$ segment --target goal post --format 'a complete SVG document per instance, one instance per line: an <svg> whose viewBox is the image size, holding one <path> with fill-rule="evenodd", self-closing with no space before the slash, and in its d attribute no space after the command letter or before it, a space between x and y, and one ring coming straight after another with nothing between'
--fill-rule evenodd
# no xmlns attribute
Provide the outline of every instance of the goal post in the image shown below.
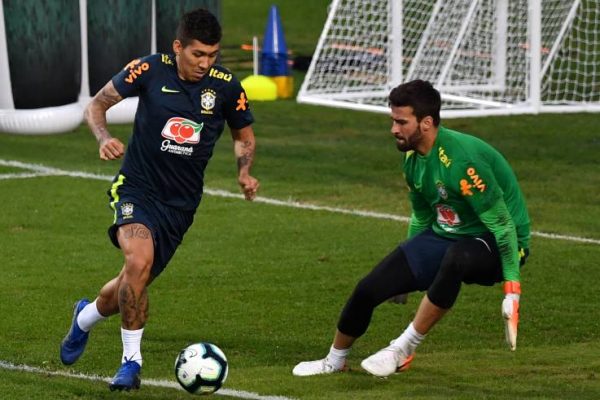
<svg viewBox="0 0 600 400"><path fill-rule="evenodd" d="M556 112L600 112L600 0L332 0L327 19L308 70L297 97L297 102L388 113L387 97L391 89L402 82L418 79L429 80L442 93L444 117L456 117Z"/></svg>

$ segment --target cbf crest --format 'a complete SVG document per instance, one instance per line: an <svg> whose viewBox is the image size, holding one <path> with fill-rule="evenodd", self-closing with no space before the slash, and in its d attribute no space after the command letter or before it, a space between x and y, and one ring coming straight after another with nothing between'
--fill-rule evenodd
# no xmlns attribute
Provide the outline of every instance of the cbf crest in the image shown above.
<svg viewBox="0 0 600 400"><path fill-rule="evenodd" d="M202 92L201 97L201 113L204 114L213 114L213 111L212 111L215 106L216 100L216 93L212 90L210 89L206 89Z"/></svg>
<svg viewBox="0 0 600 400"><path fill-rule="evenodd" d="M121 212L124 219L132 218L133 211L134 209L134 205L131 203L123 203L121 206Z"/></svg>
<svg viewBox="0 0 600 400"><path fill-rule="evenodd" d="M444 185L441 181L437 181L436 184L437 190L439 195L443 200L447 200L448 198L448 193Z"/></svg>

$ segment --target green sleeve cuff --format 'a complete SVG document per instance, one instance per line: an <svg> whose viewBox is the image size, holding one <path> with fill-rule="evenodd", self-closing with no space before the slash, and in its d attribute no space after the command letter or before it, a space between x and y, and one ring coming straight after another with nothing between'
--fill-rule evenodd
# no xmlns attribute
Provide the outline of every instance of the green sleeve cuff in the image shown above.
<svg viewBox="0 0 600 400"><path fill-rule="evenodd" d="M519 253L516 229L509 211L503 199L499 200L488 210L480 214L480 219L495 237L500 254L502 264L503 276L505 281L520 281Z"/></svg>

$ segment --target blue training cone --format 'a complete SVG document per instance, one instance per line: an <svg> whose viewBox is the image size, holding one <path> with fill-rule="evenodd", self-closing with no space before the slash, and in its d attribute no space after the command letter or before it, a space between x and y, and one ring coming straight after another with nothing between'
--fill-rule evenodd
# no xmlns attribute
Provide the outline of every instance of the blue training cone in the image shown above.
<svg viewBox="0 0 600 400"><path fill-rule="evenodd" d="M282 98L287 98L292 96L293 88L293 78L289 75L288 58L288 53L282 25L277 6L271 5L263 42L260 64L260 74L271 77L275 82L278 88L278 96Z"/></svg>

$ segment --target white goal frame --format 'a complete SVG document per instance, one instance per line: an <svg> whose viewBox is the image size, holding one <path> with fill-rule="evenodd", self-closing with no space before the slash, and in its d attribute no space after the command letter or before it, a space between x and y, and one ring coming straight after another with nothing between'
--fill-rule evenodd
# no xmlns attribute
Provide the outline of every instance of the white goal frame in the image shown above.
<svg viewBox="0 0 600 400"><path fill-rule="evenodd" d="M389 112L387 97L391 89L401 83L415 79L429 80L440 91L443 101L442 116L447 118L496 115L579 112L600 112L600 94L579 93L565 87L573 84L565 82L575 75L579 85L592 85L600 93L600 0L571 0L551 1L531 0L363 0L333 0L312 60L297 97L297 102L311 104L385 113ZM417 1L429 7L428 20L418 34L418 45L410 50L406 48L407 39L405 7L413 7ZM386 32L369 42L370 31L361 32L359 38L351 36L363 16L356 8L380 8L381 21L377 22ZM456 79L458 69L477 57L486 59L478 82L464 82L470 79ZM575 32L581 26L592 31L592 45L577 43L585 35ZM591 64L579 67L573 54L585 51L594 52L585 62ZM452 11L454 19L451 33L445 36L438 27L445 24ZM519 15L524 22L517 29L513 26L515 19L515 2L526 15ZM598 20L580 22L582 13L595 16ZM546 25L549 16L559 19L556 26L550 27ZM485 41L486 51L475 48L471 43L476 43ZM483 7L490 21L481 24ZM461 11L460 16L447 5L456 4ZM376 66L367 60L371 57L382 61ZM548 9L551 4L561 7L560 12ZM509 82L509 70L518 80ZM522 37L509 37L518 29ZM561 51L565 42L571 46L567 51ZM343 59L352 51L352 59ZM469 52L483 54L471 56ZM356 84L361 78L366 82ZM435 60L436 51L441 55ZM479 39L476 34L488 39Z"/></svg>

